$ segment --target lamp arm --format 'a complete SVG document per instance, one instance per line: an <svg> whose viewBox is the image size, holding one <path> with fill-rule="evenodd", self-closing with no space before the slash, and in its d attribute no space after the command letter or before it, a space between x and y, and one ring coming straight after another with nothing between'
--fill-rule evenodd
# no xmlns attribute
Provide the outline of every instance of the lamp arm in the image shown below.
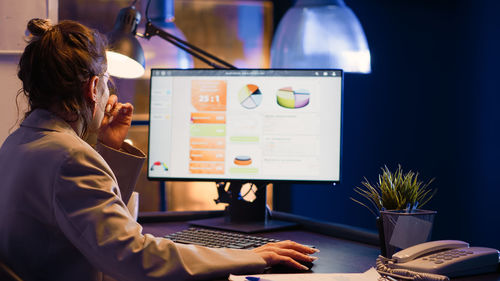
<svg viewBox="0 0 500 281"><path fill-rule="evenodd" d="M158 36L202 61L211 66L219 69L223 68L236 69L236 67L217 57L187 42L167 32L162 29L157 27L150 21L146 22L146 27L144 37L148 39L154 36ZM207 57L225 66L222 66L217 64L213 62L206 58Z"/></svg>

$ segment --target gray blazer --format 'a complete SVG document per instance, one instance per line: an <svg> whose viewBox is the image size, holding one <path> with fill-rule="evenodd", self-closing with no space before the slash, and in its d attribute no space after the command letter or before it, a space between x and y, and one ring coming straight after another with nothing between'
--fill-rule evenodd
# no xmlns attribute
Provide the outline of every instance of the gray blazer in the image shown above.
<svg viewBox="0 0 500 281"><path fill-rule="evenodd" d="M232 273L238 274L262 272L266 265L263 259L252 251L225 249L212 249L191 245L175 244L169 240L142 233L142 228L132 217L125 204L132 191L145 157L138 149L126 144L118 151L100 144L94 149L79 137L67 123L48 111L38 109L31 113L16 131L9 136L0 149L0 260L11 266L24 280L76 281L81 280L90 281L103 279L103 273L119 280L195 280L222 277Z"/></svg>

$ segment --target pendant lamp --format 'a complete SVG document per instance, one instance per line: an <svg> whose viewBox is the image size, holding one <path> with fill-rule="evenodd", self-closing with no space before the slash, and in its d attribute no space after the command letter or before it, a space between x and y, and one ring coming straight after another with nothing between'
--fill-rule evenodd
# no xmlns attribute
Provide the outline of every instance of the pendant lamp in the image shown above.
<svg viewBox="0 0 500 281"><path fill-rule="evenodd" d="M371 73L370 53L365 34L359 21L350 8L346 6L343 0L298 0L286 13L280 22L274 36L271 48L271 68L327 68L342 69L346 72L357 73Z"/></svg>

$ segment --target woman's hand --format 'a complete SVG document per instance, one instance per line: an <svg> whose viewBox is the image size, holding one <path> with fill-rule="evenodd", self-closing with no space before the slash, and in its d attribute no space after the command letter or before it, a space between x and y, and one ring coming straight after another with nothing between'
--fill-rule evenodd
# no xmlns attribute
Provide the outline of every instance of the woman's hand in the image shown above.
<svg viewBox="0 0 500 281"><path fill-rule="evenodd" d="M120 149L121 146L126 136L131 125L132 118L133 112L133 106L129 103L122 104L118 102L118 99L116 95L111 95L108 100L105 110L105 113L101 125L99 129L98 140L102 143L115 149Z"/></svg>
<svg viewBox="0 0 500 281"><path fill-rule="evenodd" d="M266 262L268 266L279 265L283 265L292 267L301 270L308 270L308 268L299 262L312 262L318 258L309 255L315 253L320 251L303 245L289 240L274 243L269 243L260 247L256 248L251 251L253 251L261 256Z"/></svg>

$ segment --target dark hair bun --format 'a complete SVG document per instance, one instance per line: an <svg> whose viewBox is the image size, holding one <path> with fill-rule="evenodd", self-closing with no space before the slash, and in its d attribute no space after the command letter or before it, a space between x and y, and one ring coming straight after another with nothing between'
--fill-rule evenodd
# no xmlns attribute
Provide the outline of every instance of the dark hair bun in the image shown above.
<svg viewBox="0 0 500 281"><path fill-rule="evenodd" d="M39 37L46 33L52 26L52 25L49 19L45 19L36 18L29 20L27 27L28 31L34 36Z"/></svg>

